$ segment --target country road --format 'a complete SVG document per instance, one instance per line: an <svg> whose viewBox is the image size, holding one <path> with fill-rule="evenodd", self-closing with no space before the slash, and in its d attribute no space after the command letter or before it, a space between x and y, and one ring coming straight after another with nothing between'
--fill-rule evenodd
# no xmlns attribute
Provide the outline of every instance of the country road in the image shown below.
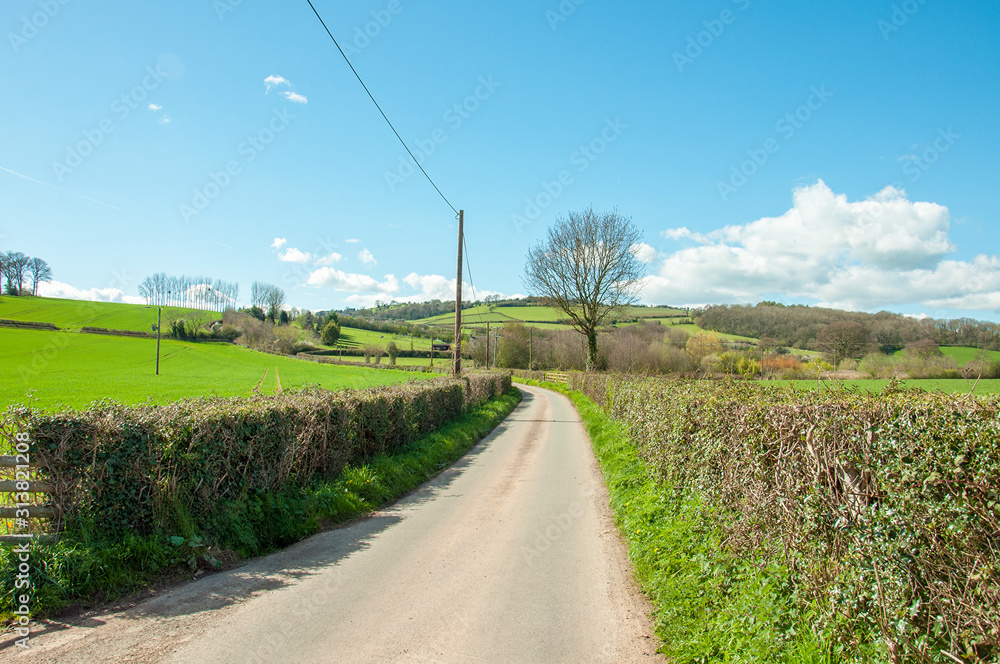
<svg viewBox="0 0 1000 664"><path fill-rule="evenodd" d="M30 663L116 662L225 663L275 662L416 663L595 663L660 662L646 602L634 584L625 550L612 522L600 473L578 415L566 397L533 387L522 387L524 401L503 424L453 467L397 503L348 526L314 536L275 554L165 591L124 611L87 616L70 625L50 624L32 636L30 652L21 652L9 641L0 644L0 660Z"/></svg>

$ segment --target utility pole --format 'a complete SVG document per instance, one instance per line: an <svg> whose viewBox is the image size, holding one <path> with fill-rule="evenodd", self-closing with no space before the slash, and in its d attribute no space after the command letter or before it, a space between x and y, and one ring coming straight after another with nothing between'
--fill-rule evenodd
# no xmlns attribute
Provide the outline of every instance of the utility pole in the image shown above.
<svg viewBox="0 0 1000 664"><path fill-rule="evenodd" d="M532 367L532 350L533 332L533 328L529 326L529 364L528 369L529 371L533 370Z"/></svg>
<svg viewBox="0 0 1000 664"><path fill-rule="evenodd" d="M454 352L453 373L455 377L461 376L461 332L463 263L464 219L464 210L460 210L458 214L458 241L457 264L456 295L455 323L453 348Z"/></svg>
<svg viewBox="0 0 1000 664"><path fill-rule="evenodd" d="M160 356L161 320L162 312L162 307L158 307L158 312L157 335L157 344L156 367L156 375L159 376Z"/></svg>
<svg viewBox="0 0 1000 664"><path fill-rule="evenodd" d="M490 350L490 323L491 322L487 321L486 347L486 354L485 367L488 372L490 363L490 358L489 354Z"/></svg>

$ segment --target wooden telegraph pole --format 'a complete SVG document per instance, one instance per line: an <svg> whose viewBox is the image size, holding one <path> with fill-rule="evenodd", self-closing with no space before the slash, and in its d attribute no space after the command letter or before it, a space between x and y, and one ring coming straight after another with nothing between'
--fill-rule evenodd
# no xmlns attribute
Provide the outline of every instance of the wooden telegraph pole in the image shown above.
<svg viewBox="0 0 1000 664"><path fill-rule="evenodd" d="M460 210L458 214L458 239L456 295L455 323L453 348L454 352L453 373L455 377L461 376L461 325L462 303L463 257L464 227L464 210Z"/></svg>

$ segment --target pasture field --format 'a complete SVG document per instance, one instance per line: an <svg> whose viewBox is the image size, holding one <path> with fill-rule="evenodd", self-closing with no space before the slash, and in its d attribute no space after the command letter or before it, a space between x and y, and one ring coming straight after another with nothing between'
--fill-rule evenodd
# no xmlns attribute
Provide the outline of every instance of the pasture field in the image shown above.
<svg viewBox="0 0 1000 664"><path fill-rule="evenodd" d="M397 335L346 327L342 327L340 338L334 347L323 347L335 349L361 349L367 346L377 346L384 349L390 342L394 341L400 350L410 350L412 345L412 350L430 350L432 341L426 338ZM316 345L321 346L317 340Z"/></svg>
<svg viewBox="0 0 1000 664"><path fill-rule="evenodd" d="M109 398L132 404L148 401L162 403L199 396L248 396L268 371L259 391L270 394L276 392L278 375L284 390L316 385L329 389L358 388L396 384L429 377L429 374L327 365L261 353L224 343L195 343L162 340L160 376L155 375L156 341L152 340L58 332L8 329L0 328L0 410L16 403L29 403L28 392L32 393L30 405L47 409L63 406L82 408L94 400Z"/></svg>
<svg viewBox="0 0 1000 664"><path fill-rule="evenodd" d="M840 386L847 388L856 388L864 392L873 393L879 393L889 384L890 380L874 379L840 380L832 381L824 379L821 384L816 379L810 380L761 380L762 383L793 385L796 389L808 390L825 389L836 389ZM940 392L952 394L970 394L976 382L963 379L907 379L899 382L902 387L909 388L917 388L927 392ZM975 396L1000 395L1000 379L983 379L975 388Z"/></svg>
<svg viewBox="0 0 1000 664"><path fill-rule="evenodd" d="M943 346L939 348L945 356L955 359L960 367L964 367L976 357L980 350L976 348L966 347L957 347ZM988 351L993 360L1000 360L1000 351ZM894 355L901 355L903 351L899 351Z"/></svg>
<svg viewBox="0 0 1000 664"><path fill-rule="evenodd" d="M487 322L498 324L513 321L522 321L534 327L545 329L565 329L567 325L559 321L566 321L566 316L554 307L536 306L495 307L491 313L487 304L463 310L463 327L474 327ZM663 320L669 318L687 318L688 312L682 310L657 307L628 307L622 317L637 317L643 319ZM417 323L438 326L454 326L454 313L448 313L415 321Z"/></svg>
<svg viewBox="0 0 1000 664"><path fill-rule="evenodd" d="M36 297L18 297L2 296L0 300L0 319L34 322L51 323L62 329L79 329L83 327L96 327L120 330L151 332L157 320L157 310L154 306L147 309L141 305ZM221 319L221 314L209 311L171 307L164 307L161 317L165 328L171 320L188 317L198 318L206 322Z"/></svg>

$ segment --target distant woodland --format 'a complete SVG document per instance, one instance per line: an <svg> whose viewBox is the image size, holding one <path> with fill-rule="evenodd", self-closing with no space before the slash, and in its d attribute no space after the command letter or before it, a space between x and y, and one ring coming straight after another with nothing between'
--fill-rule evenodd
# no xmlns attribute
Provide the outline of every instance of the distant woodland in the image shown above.
<svg viewBox="0 0 1000 664"><path fill-rule="evenodd" d="M756 305L724 305L710 306L694 313L696 324L703 329L761 339L768 338L780 346L810 350L822 350L823 332L831 324L849 322L861 324L884 354L904 349L910 343L928 339L940 346L967 346L990 350L1000 350L1000 324L966 318L946 320L928 318L918 319L884 311L872 314L796 305L787 306L772 302L763 302Z"/></svg>

